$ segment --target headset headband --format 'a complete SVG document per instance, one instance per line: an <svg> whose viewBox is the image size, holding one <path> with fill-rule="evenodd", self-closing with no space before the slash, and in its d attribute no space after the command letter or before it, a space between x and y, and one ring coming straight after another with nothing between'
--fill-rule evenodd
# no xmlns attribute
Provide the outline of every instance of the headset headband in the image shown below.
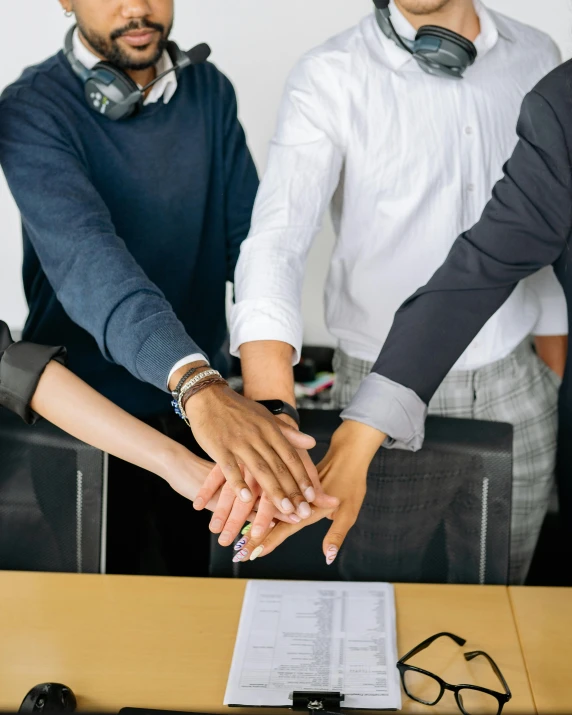
<svg viewBox="0 0 572 715"><path fill-rule="evenodd" d="M146 91L166 75L172 72L178 73L188 65L204 63L212 52L207 44L199 44L188 52L183 52L174 41L169 41L166 48L174 66L155 77L152 82L141 88L125 72L105 61L99 62L90 70L75 55L73 45L74 32L77 26L72 26L66 34L64 42L64 54L74 72L83 83L86 101L93 110L113 120L124 119L138 112L143 105Z"/></svg>
<svg viewBox="0 0 572 715"><path fill-rule="evenodd" d="M407 40L398 34L391 21L389 6L389 0L373 0L376 9L375 13L378 24L384 35L398 46L413 56L423 71L434 76L456 79L462 79L464 71L473 64L477 56L477 51L473 43L466 38L448 29L432 25L422 26L418 31L414 41Z"/></svg>

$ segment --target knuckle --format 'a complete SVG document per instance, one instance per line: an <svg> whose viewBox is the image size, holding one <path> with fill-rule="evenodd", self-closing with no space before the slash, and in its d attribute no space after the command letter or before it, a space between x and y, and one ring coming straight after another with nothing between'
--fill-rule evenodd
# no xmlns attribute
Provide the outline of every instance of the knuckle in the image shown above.
<svg viewBox="0 0 572 715"><path fill-rule="evenodd" d="M278 503L280 503L285 496L285 492L278 486L276 486L271 489L269 493L272 500Z"/></svg>
<svg viewBox="0 0 572 715"><path fill-rule="evenodd" d="M330 530L329 534L329 538L336 541L340 542L344 540L345 536L345 534L340 531L336 530Z"/></svg>
<svg viewBox="0 0 572 715"><path fill-rule="evenodd" d="M286 454L284 458L284 461L289 464L296 464L300 461L299 460L298 454L294 451L290 450Z"/></svg>
<svg viewBox="0 0 572 715"><path fill-rule="evenodd" d="M285 474L289 471L286 466L282 461L277 461L274 466L274 473L280 476L286 475Z"/></svg>
<svg viewBox="0 0 572 715"><path fill-rule="evenodd" d="M298 490L295 490L290 492L287 495L290 500L295 500L303 497L302 493Z"/></svg>

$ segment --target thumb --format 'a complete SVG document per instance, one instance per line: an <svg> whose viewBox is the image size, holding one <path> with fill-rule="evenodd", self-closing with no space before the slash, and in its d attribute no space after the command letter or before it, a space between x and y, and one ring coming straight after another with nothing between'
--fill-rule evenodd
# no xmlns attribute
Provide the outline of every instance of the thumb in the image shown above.
<svg viewBox="0 0 572 715"><path fill-rule="evenodd" d="M339 552L348 533L355 523L355 518L351 513L349 509L342 506L337 512L333 519L333 522L323 542L323 552L325 556L327 565L332 565L337 557Z"/></svg>
<svg viewBox="0 0 572 715"><path fill-rule="evenodd" d="M295 448L305 450L312 449L317 444L314 438L284 423L282 423L277 425L282 433Z"/></svg>

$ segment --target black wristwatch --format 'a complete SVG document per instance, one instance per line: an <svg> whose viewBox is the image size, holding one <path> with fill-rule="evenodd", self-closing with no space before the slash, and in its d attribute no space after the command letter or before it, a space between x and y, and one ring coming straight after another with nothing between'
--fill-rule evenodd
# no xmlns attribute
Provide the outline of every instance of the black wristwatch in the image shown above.
<svg viewBox="0 0 572 715"><path fill-rule="evenodd" d="M269 410L274 415L284 414L292 418L300 428L300 416L296 408L284 401L275 399L276 400L259 400L257 402Z"/></svg>

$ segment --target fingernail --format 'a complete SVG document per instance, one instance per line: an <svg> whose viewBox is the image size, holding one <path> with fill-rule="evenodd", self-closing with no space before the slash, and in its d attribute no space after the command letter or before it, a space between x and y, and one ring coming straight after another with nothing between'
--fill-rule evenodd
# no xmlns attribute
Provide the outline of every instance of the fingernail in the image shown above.
<svg viewBox="0 0 572 715"><path fill-rule="evenodd" d="M252 528L251 534L254 539L257 539L263 536L264 532L264 531L263 527L257 526L256 526Z"/></svg>
<svg viewBox="0 0 572 715"><path fill-rule="evenodd" d="M223 524L221 520L217 518L212 520L210 525L211 529L215 531L216 532L220 531L220 529L222 529Z"/></svg>
<svg viewBox="0 0 572 715"><path fill-rule="evenodd" d="M332 545L328 547L326 554L326 562L328 566L332 564L335 560L337 556L339 550L337 546Z"/></svg>
<svg viewBox="0 0 572 715"><path fill-rule="evenodd" d="M234 549L236 551L240 551L246 543L246 538L242 538L235 544Z"/></svg>
<svg viewBox="0 0 572 715"><path fill-rule="evenodd" d="M273 521L270 523L270 527L273 528L276 526L276 522L274 521Z"/></svg>
<svg viewBox="0 0 572 715"><path fill-rule="evenodd" d="M195 499L194 504L195 509L200 510L204 508L205 504L204 499L199 497Z"/></svg>
<svg viewBox="0 0 572 715"><path fill-rule="evenodd" d="M232 541L232 535L231 533L227 531L223 531L219 538L219 543L222 545L226 545L231 543Z"/></svg>
<svg viewBox="0 0 572 715"><path fill-rule="evenodd" d="M289 518L291 522L297 524L301 522L301 518L297 515L296 514L292 514L287 518Z"/></svg>
<svg viewBox="0 0 572 715"><path fill-rule="evenodd" d="M253 561L257 559L261 554L263 552L264 546L260 545L262 546L257 547L252 553L250 557L250 561Z"/></svg>
<svg viewBox="0 0 572 715"><path fill-rule="evenodd" d="M253 498L252 494L249 489L243 488L240 492L240 499L245 503L249 502L253 500Z"/></svg>
<svg viewBox="0 0 572 715"><path fill-rule="evenodd" d="M294 511L294 506L292 502L287 498L284 498L281 503L282 510L286 513L288 513L292 511Z"/></svg>
<svg viewBox="0 0 572 715"><path fill-rule="evenodd" d="M253 524L249 523L242 529L241 534L243 536L249 533Z"/></svg>
<svg viewBox="0 0 572 715"><path fill-rule="evenodd" d="M244 549L237 554L235 556L232 560L234 563L241 562L248 555L248 551Z"/></svg>
<svg viewBox="0 0 572 715"><path fill-rule="evenodd" d="M306 519L310 517L312 513L312 511L310 505L306 502L301 502L298 507L297 513L301 518Z"/></svg>
<svg viewBox="0 0 572 715"><path fill-rule="evenodd" d="M314 501L316 497L314 488L310 487L304 491L304 495L308 502L312 502Z"/></svg>

